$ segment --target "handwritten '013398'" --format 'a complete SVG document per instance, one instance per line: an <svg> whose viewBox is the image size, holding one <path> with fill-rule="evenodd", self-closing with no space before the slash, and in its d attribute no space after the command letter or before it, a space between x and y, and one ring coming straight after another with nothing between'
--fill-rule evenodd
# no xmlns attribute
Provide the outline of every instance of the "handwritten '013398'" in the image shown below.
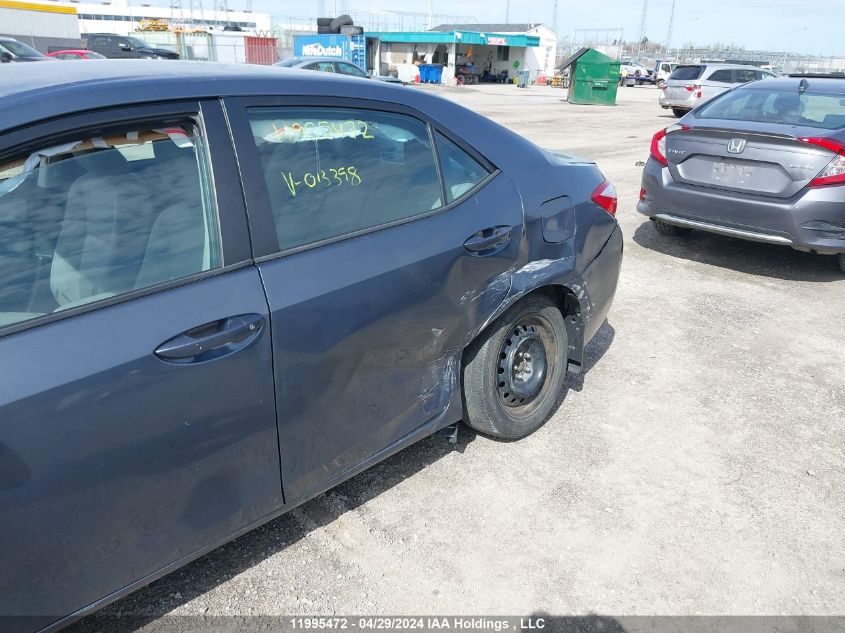
<svg viewBox="0 0 845 633"><path fill-rule="evenodd" d="M319 187L324 189L334 187L338 187L347 184L351 186L357 186L362 183L362 179L355 166L342 166L337 168L331 168L303 174L301 180L297 180L291 172L282 172L281 175L290 192L293 197L297 196L297 188L304 185L309 191Z"/></svg>

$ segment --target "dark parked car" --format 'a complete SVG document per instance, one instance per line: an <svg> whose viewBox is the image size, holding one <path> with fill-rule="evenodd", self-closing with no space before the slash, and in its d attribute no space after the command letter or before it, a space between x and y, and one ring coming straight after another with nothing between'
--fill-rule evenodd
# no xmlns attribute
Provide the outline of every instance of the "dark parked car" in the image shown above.
<svg viewBox="0 0 845 633"><path fill-rule="evenodd" d="M389 83L396 83L400 84L404 83L398 78L389 76L375 76L371 75L364 70L349 62L328 57L294 57L276 63L275 66L280 67L291 68L341 74L355 77L375 79Z"/></svg>
<svg viewBox="0 0 845 633"><path fill-rule="evenodd" d="M83 36L83 48L93 51L111 59L163 59L172 60L179 59L179 55L167 49L155 47L136 37L105 33L96 33Z"/></svg>
<svg viewBox="0 0 845 633"><path fill-rule="evenodd" d="M650 217L661 234L684 235L695 229L751 240L790 246L798 250L837 255L840 268L845 272L845 78L793 78L753 82L719 96L682 118L678 124L658 132L651 143L651 155L644 170L638 211Z"/></svg>
<svg viewBox="0 0 845 633"><path fill-rule="evenodd" d="M281 73L272 68L180 62L163 71L160 62L95 61L76 65L71 79L63 63L10 68L0 74L0 565L0 615L31 616L16 622L23 630L63 623L98 608L271 519L437 430L461 420L490 435L517 439L539 428L560 405L566 371L580 371L585 346L603 322L615 293L622 249L614 189L592 163L545 151L491 121L435 95L317 73Z"/></svg>
<svg viewBox="0 0 845 633"><path fill-rule="evenodd" d="M26 62L52 60L40 52L29 46L12 38L4 37L0 37L0 63L19 62Z"/></svg>

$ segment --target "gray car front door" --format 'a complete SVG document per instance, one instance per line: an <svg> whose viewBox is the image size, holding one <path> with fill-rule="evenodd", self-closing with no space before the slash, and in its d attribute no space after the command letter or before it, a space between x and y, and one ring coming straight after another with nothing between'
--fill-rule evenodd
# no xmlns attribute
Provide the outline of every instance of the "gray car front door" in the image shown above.
<svg viewBox="0 0 845 633"><path fill-rule="evenodd" d="M0 615L28 616L26 629L36 629L217 545L235 533L276 511L282 504L277 443L268 309L258 271L251 265L243 203L237 187L210 185L238 181L232 151L211 154L208 147L229 148L222 108L213 102L202 105L166 105L86 115L44 124L23 136L7 135L0 147L0 221L15 229L0 230L0 262L14 262L0 269L0 567ZM16 148L25 142L30 149L22 155Z"/></svg>

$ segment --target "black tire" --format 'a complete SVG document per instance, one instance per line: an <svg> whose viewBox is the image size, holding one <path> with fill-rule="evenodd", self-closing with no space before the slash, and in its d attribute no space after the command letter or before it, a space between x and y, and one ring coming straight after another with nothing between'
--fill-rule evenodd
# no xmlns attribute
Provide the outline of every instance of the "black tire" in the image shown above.
<svg viewBox="0 0 845 633"><path fill-rule="evenodd" d="M340 33L340 26L354 25L354 20L348 15L343 15L336 18L331 22L330 27L334 33Z"/></svg>
<svg viewBox="0 0 845 633"><path fill-rule="evenodd" d="M321 26L330 27L332 22L335 19L330 17L328 18L323 17L325 18L316 18L317 26Z"/></svg>
<svg viewBox="0 0 845 633"><path fill-rule="evenodd" d="M688 111L684 109L678 108L672 108L673 115L679 118L684 116Z"/></svg>
<svg viewBox="0 0 845 633"><path fill-rule="evenodd" d="M662 89L666 85L666 81L661 79L662 80L658 80L657 84L657 88Z"/></svg>
<svg viewBox="0 0 845 633"><path fill-rule="evenodd" d="M845 273L845 253L841 253L837 255L838 261L838 265L840 269L841 272Z"/></svg>
<svg viewBox="0 0 845 633"><path fill-rule="evenodd" d="M463 395L467 424L478 432L501 438L514 439L525 437L540 428L557 409L565 396L564 382L568 360L568 345L564 318L557 306L544 294L533 294L514 305L496 320L468 349L462 373Z"/></svg>
<svg viewBox="0 0 845 633"><path fill-rule="evenodd" d="M691 233L692 229L676 226L657 219L652 218L653 225L658 232L664 235L677 236L685 236Z"/></svg>

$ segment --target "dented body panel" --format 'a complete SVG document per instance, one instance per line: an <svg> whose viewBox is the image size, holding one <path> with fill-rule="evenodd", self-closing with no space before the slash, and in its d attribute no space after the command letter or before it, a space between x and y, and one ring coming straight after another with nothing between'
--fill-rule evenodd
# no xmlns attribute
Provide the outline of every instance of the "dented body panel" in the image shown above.
<svg viewBox="0 0 845 633"><path fill-rule="evenodd" d="M20 630L55 629L108 604L309 499L463 416L460 378L464 351L506 310L531 292L547 292L559 302L568 330L570 371L580 369L584 347L606 317L615 292L622 256L622 236L615 219L590 199L604 178L594 163L541 149L510 130L432 93L321 73L254 66L132 61L92 61L75 68L72 82L63 76L62 64L34 64L23 73L11 68L0 79L0 149L10 155L59 131L63 135L111 126L131 120L196 115L207 127L208 151L221 223L225 268L89 306L82 306L0 335L1 356L11 380L0 400L1 452L15 460L0 481L6 577L0 615L24 615ZM427 213L282 253L273 251L274 230L263 174L256 174L239 148L255 140L242 126L242 102L269 99L306 105L384 109L414 117L476 155L490 175L458 200ZM228 360L166 365L153 354L158 343L239 313L253 315L262 323L260 343L232 350ZM508 236L482 252L465 246L472 237L490 237L485 230ZM115 331L115 344L85 350L87 340ZM57 356L45 375L44 349Z"/></svg>

